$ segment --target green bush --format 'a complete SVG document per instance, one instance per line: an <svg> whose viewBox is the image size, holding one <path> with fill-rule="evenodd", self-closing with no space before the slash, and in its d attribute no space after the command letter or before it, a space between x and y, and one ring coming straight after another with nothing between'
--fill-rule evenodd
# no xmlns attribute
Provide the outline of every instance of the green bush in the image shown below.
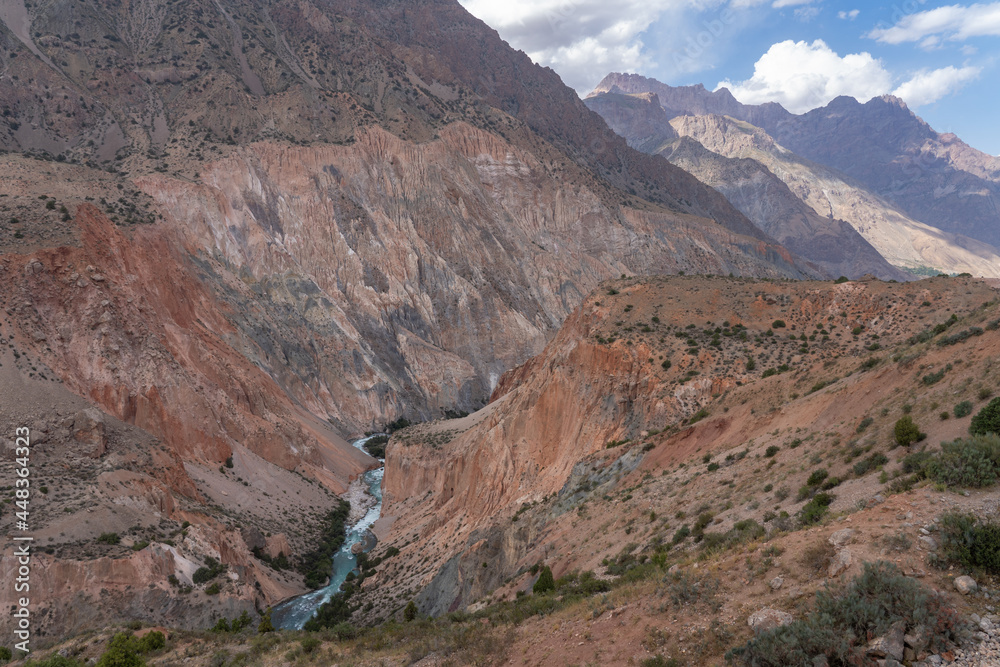
<svg viewBox="0 0 1000 667"><path fill-rule="evenodd" d="M873 418L865 416L859 423L856 429L856 433L861 433L867 429L873 422Z"/></svg>
<svg viewBox="0 0 1000 667"><path fill-rule="evenodd" d="M836 497L827 493L822 492L816 494L810 501L803 506L799 518L802 525L809 525L817 523L824 517L827 512L829 506Z"/></svg>
<svg viewBox="0 0 1000 667"><path fill-rule="evenodd" d="M742 646L730 650L726 656L728 661L740 667L782 667L790 665L812 665L816 656L823 656L830 667L870 664L866 655L869 638L884 635L897 623L903 624L907 632L916 636L919 647L931 651L942 651L958 641L961 630L957 613L947 606L944 598L923 587L917 580L905 576L890 562L865 563L863 572L840 590L827 589L817 593L813 607L808 616L783 626L759 633Z"/></svg>
<svg viewBox="0 0 1000 667"><path fill-rule="evenodd" d="M146 663L139 653L140 652L139 641L132 635L124 631L115 635L109 643L108 647L97 662L95 667L144 667Z"/></svg>
<svg viewBox="0 0 1000 667"><path fill-rule="evenodd" d="M120 541L120 536L116 533L111 532L101 533L97 540L100 543L111 545L117 545Z"/></svg>
<svg viewBox="0 0 1000 667"><path fill-rule="evenodd" d="M967 439L958 439L949 443L942 443L942 453L930 458L925 465L926 476L946 485L978 488L992 485L996 482L1000 468L1000 437L995 434L973 436Z"/></svg>
<svg viewBox="0 0 1000 667"><path fill-rule="evenodd" d="M854 474L859 477L864 475L873 470L888 463L889 458L879 452L875 452L865 459L855 464L853 468Z"/></svg>
<svg viewBox="0 0 1000 667"><path fill-rule="evenodd" d="M782 328L786 328L786 324L783 320L777 319L772 324L772 329Z"/></svg>
<svg viewBox="0 0 1000 667"><path fill-rule="evenodd" d="M205 588L205 593L209 595L218 595L221 591L221 587L219 583L215 582Z"/></svg>
<svg viewBox="0 0 1000 667"><path fill-rule="evenodd" d="M834 280L835 284L840 284L844 283L849 282L849 278L845 276L841 276Z"/></svg>
<svg viewBox="0 0 1000 667"><path fill-rule="evenodd" d="M541 572L532 589L533 593L537 594L541 594L555 590L555 583L553 575L550 568L547 565L542 568Z"/></svg>
<svg viewBox="0 0 1000 667"><path fill-rule="evenodd" d="M817 469L811 473L806 483L809 486L816 486L822 483L826 479L828 475L828 471L825 469Z"/></svg>
<svg viewBox="0 0 1000 667"><path fill-rule="evenodd" d="M941 516L939 520L941 542L941 553L945 560L957 563L966 568L975 568L994 574L1000 574L1000 524L982 520L974 514L949 513Z"/></svg>
<svg viewBox="0 0 1000 667"><path fill-rule="evenodd" d="M207 582L219 575L225 570L225 566L211 556L205 558L206 565L198 568L193 574L192 579L194 584L199 584Z"/></svg>
<svg viewBox="0 0 1000 667"><path fill-rule="evenodd" d="M778 446L772 445L767 447L764 455L766 458L770 458L776 455L780 449Z"/></svg>
<svg viewBox="0 0 1000 667"><path fill-rule="evenodd" d="M973 417L969 429L970 434L979 435L989 433L1000 434L1000 396L992 400Z"/></svg>
<svg viewBox="0 0 1000 667"><path fill-rule="evenodd" d="M902 446L907 446L911 443L920 440L920 433L919 429L910 416L907 415L897 420L894 426L894 435L897 445Z"/></svg>
<svg viewBox="0 0 1000 667"><path fill-rule="evenodd" d="M12 659L12 653L10 649L4 646L0 646L0 661L4 661L4 662L8 661Z"/></svg>
<svg viewBox="0 0 1000 667"><path fill-rule="evenodd" d="M322 645L322 640L315 636L308 636L301 639L300 645L303 653L308 654L312 653Z"/></svg>
<svg viewBox="0 0 1000 667"><path fill-rule="evenodd" d="M970 401L966 400L956 404L953 410L954 416L957 418L961 418L971 414L973 405Z"/></svg>

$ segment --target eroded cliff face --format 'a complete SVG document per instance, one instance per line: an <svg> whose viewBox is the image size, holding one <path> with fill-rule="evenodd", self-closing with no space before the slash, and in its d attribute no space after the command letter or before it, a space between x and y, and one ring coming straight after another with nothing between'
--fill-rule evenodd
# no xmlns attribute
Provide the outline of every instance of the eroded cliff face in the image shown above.
<svg viewBox="0 0 1000 667"><path fill-rule="evenodd" d="M203 168L200 184L149 175L137 181L191 247L218 259L270 308L295 307L325 343L317 352L265 362L278 376L310 376L308 387L286 381L295 399L353 433L389 421L402 413L428 419L447 406L473 410L486 399L501 373L540 351L548 335L599 281L624 273L672 273L685 267L699 272L783 274L773 263L792 265L779 247L736 235L707 221L658 209L611 208L605 205L584 172L554 173L555 165L492 134L459 122L443 129L439 140L416 145L377 128L364 132L353 146L295 147L257 143Z"/></svg>
<svg viewBox="0 0 1000 667"><path fill-rule="evenodd" d="M661 467L768 436L773 427L809 423L820 430L843 422L845 400L859 413L883 387L875 373L852 378L849 394L815 393L825 385L876 366L881 360L873 350L888 348L956 313L976 312L996 295L988 285L970 280L894 283L871 280L843 283L757 282L723 278L675 277L663 279L613 281L587 298L540 355L503 376L488 407L469 417L412 427L394 435L388 446L383 515L376 529L385 544L403 549L368 583L367 599L386 606L400 590L421 591L416 598L425 612L438 614L469 605L537 561L554 558L563 573L573 565L595 567L594 549L605 548L572 530L575 511L596 487L625 494L633 469ZM610 525L618 520L613 508L605 511ZM891 381L906 384L905 374L893 374Z"/></svg>

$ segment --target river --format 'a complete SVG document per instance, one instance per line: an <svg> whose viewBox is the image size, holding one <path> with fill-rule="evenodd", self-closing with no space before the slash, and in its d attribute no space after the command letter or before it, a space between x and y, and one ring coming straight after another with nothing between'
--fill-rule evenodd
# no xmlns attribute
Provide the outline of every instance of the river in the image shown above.
<svg viewBox="0 0 1000 667"><path fill-rule="evenodd" d="M364 517L347 529L345 542L334 556L331 578L327 586L288 600L274 607L272 611L272 622L276 628L287 629L301 629L319 607L339 591L348 574L356 567L356 556L351 553L351 546L362 539L365 532L379 518L382 505L382 494L381 485L384 467L365 472L362 478L367 485L369 493L376 499L375 505L368 510ZM360 450L373 435L357 440L351 444Z"/></svg>

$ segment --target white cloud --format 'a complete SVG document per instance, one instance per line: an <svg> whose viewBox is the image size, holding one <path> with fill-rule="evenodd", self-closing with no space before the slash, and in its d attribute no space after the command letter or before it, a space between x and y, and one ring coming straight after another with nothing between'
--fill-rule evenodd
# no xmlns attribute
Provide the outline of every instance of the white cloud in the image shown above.
<svg viewBox="0 0 1000 667"><path fill-rule="evenodd" d="M960 40L980 36L1000 36L1000 2L982 4L975 4L967 6L955 5L941 7L904 16L894 26L874 29L866 36L884 43L897 44L908 42L924 42L929 38Z"/></svg>
<svg viewBox="0 0 1000 667"><path fill-rule="evenodd" d="M745 81L734 83L723 81L717 87L728 87L736 98L744 103L755 104L771 101L778 102L793 113L802 113L825 104L839 95L850 95L864 102L891 89L892 77L879 61L868 53L850 54L841 57L821 40L811 42L786 40L773 45L755 64L753 77Z"/></svg>
<svg viewBox="0 0 1000 667"><path fill-rule="evenodd" d="M513 46L526 52L534 62L554 68L567 84L579 91L587 91L609 71L634 71L649 63L644 54L640 34L663 14L674 9L681 10L693 4L685 0L625 0L615 3L596 0L460 0L467 10L494 28Z"/></svg>
<svg viewBox="0 0 1000 667"><path fill-rule="evenodd" d="M922 70L918 72L909 80L899 86L893 94L905 100L908 106L917 107L934 102L943 97L960 89L967 83L978 77L982 68L969 66L960 68L949 66L934 70Z"/></svg>
<svg viewBox="0 0 1000 667"><path fill-rule="evenodd" d="M848 11L838 11L838 18L845 20L850 20L852 21L856 19L860 13L861 10L855 9Z"/></svg>
<svg viewBox="0 0 1000 667"><path fill-rule="evenodd" d="M776 9L792 6L811 4L812 0L773 0L772 7Z"/></svg>
<svg viewBox="0 0 1000 667"><path fill-rule="evenodd" d="M734 83L724 80L716 88L727 87L739 101L748 104L777 102L793 113L802 113L824 105L837 96L846 95L865 102L874 97L891 92L914 108L928 104L957 91L981 74L981 68L969 66L958 68L951 66L933 70L920 70L899 86L894 86L894 78L881 62L866 52L840 56L820 39L810 43L787 40L773 45L755 64L753 76L748 80Z"/></svg>

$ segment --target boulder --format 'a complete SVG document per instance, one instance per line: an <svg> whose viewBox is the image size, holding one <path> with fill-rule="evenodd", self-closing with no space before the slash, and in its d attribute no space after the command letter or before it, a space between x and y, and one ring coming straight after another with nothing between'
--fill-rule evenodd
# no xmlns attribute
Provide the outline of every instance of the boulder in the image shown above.
<svg viewBox="0 0 1000 667"><path fill-rule="evenodd" d="M845 529L838 530L831 534L828 540L831 545L838 549L848 544L855 534L856 530L849 528L843 528Z"/></svg>
<svg viewBox="0 0 1000 667"><path fill-rule="evenodd" d="M266 546L266 539L264 535L260 530L253 526L245 526L240 529L241 536L246 545L249 550L253 551L257 549L264 549Z"/></svg>
<svg viewBox="0 0 1000 667"><path fill-rule="evenodd" d="M853 559L849 548L843 547L835 554L831 561L828 571L828 576L832 578L837 576L851 566Z"/></svg>
<svg viewBox="0 0 1000 667"><path fill-rule="evenodd" d="M786 612L771 608L764 608L752 614L748 620L748 625L757 633L764 632L790 623L795 619L792 615Z"/></svg>
<svg viewBox="0 0 1000 667"><path fill-rule="evenodd" d="M883 635L875 638L869 643L867 655L878 658L890 658L896 661L903 660L904 648L905 621L898 621L891 626L890 630Z"/></svg>
<svg viewBox="0 0 1000 667"><path fill-rule="evenodd" d="M779 576L775 576L769 583L771 589L776 590L780 589L783 584L783 577Z"/></svg>
<svg viewBox="0 0 1000 667"><path fill-rule="evenodd" d="M92 458L99 458L106 453L107 442L105 428L104 415L95 408L88 408L76 413L73 419L72 434L74 439L83 444L89 446L88 456Z"/></svg>
<svg viewBox="0 0 1000 667"><path fill-rule="evenodd" d="M955 589L964 595L966 595L977 590L979 585L977 583L972 577L965 575L955 578L954 583Z"/></svg>
<svg viewBox="0 0 1000 667"><path fill-rule="evenodd" d="M928 535L924 535L919 538L919 542L921 547L929 551L935 551L937 548L937 544L936 540L932 537Z"/></svg>

